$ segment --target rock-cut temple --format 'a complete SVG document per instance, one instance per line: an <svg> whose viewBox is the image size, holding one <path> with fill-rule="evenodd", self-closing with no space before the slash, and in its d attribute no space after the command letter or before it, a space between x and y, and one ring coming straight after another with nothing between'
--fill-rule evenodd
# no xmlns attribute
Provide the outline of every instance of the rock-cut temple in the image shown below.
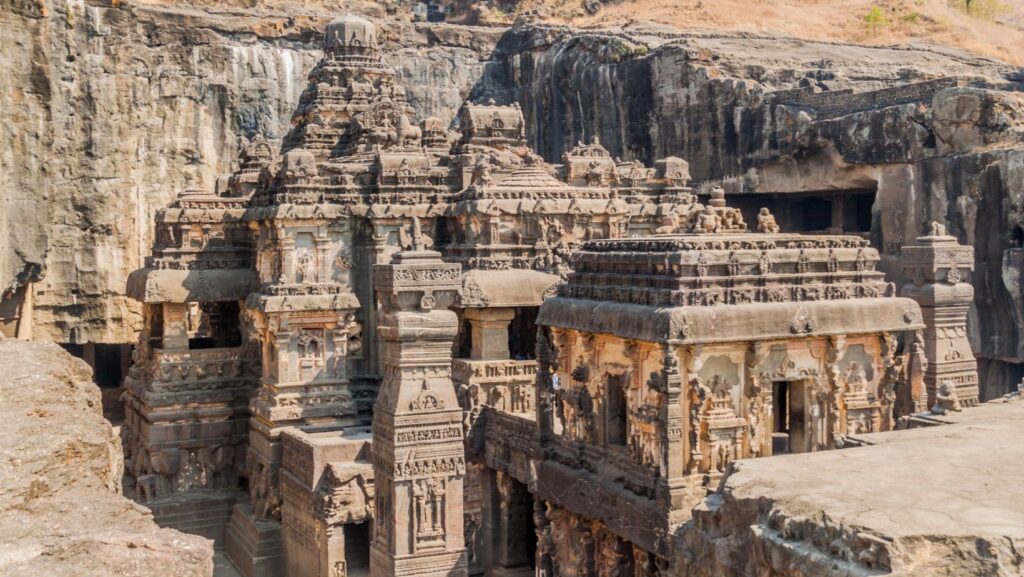
<svg viewBox="0 0 1024 577"><path fill-rule="evenodd" d="M160 523L213 538L245 577L444 576L636 577L669 575L681 551L676 531L736 459L841 448L859 434L891 430L900 418L954 397L965 406L978 400L977 372L963 328L973 289L962 280L974 261L971 252L936 226L903 253L913 282L898 289L876 269L880 254L861 236L786 234L766 209L749 215L728 206L721 188L700 195L691 186L687 161L670 156L647 165L613 158L599 142L580 143L553 165L529 150L523 113L515 104L467 103L451 127L435 117L419 122L393 72L383 63L373 23L348 15L328 24L323 58L315 67L279 150L259 136L245 146L238 169L210 191L188 191L157 215L154 253L129 281L129 293L145 305L145 324L127 381L123 432L127 494L151 508Z"/></svg>

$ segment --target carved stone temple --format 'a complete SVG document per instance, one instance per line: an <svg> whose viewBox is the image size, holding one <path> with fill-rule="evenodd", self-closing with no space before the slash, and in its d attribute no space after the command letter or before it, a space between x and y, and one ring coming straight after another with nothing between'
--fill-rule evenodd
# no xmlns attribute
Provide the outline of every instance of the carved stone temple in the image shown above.
<svg viewBox="0 0 1024 577"><path fill-rule="evenodd" d="M129 293L145 305L146 317L125 392L126 493L151 508L159 522L213 538L245 577L533 575L571 577L672 575L680 550L674 534L734 460L841 448L854 435L891 430L900 416L928 409L940 380L951 379L965 404L977 401L977 378L963 326L971 291L959 275L974 259L953 239L936 233L905 249L915 279L900 295L876 268L880 254L861 236L786 234L767 210L748 215L727 205L721 188L700 196L689 184L688 162L671 156L649 165L614 158L596 141L580 143L552 165L526 147L524 116L517 105L466 103L452 128L434 117L417 123L404 89L382 59L373 23L346 15L330 23L324 35L324 57L312 70L289 134L278 149L260 137L245 145L237 171L219 181L216 191L188 191L157 216L154 253L129 281Z"/></svg>

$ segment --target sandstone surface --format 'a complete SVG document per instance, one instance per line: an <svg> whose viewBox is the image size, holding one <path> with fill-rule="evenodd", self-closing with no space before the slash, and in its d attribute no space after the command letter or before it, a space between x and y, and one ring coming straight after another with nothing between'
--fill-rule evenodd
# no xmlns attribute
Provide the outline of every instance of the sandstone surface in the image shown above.
<svg viewBox="0 0 1024 577"><path fill-rule="evenodd" d="M384 18L386 6L371 2L349 3L342 8L328 3L270 3L251 10L220 2L198 7L185 3L48 1L7 3L0 10L4 44L0 68L0 132L10 144L0 154L0 246L0 289L5 301L24 298L14 292L29 282L34 283L34 338L59 342L132 343L141 325L138 308L124 296L128 274L142 265L153 239L152 214L185 190L214 190L218 175L230 172L242 139L261 134L275 142L287 132L308 72L320 57L319 38L324 25L344 9ZM479 75L496 35L492 29L468 30L463 27L415 27L409 22L391 22L381 31L389 65L396 68L420 117L436 115L450 122Z"/></svg>
<svg viewBox="0 0 1024 577"><path fill-rule="evenodd" d="M0 431L7 440L0 453L0 574L10 577L49 576L89 577L165 575L169 577L199 577L213 574L213 550L210 541L156 526L149 511L119 495L123 467L120 442L111 425L101 415L99 389L91 382L90 368L55 345L5 340L0 341L0 363L5 377L0 385L5 401L0 422Z"/></svg>

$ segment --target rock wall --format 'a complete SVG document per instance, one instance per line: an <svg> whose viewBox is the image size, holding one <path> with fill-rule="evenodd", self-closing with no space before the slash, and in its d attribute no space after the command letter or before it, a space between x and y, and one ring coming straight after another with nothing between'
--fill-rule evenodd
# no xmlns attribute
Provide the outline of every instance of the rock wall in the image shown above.
<svg viewBox="0 0 1024 577"><path fill-rule="evenodd" d="M187 188L210 189L236 159L239 138L262 133L275 140L288 131L291 113L319 52L316 40L328 20L347 9L379 19L387 52L419 114L451 119L464 98L522 103L531 146L554 162L576 142L597 136L616 157L649 161L672 154L688 159L696 182L722 182L733 195L763 194L857 189L877 191L870 237L883 251L883 269L900 285L899 247L917 236L927 220L943 220L958 238L977 247L977 306L971 318L973 344L992 383L1018 379L1024 357L1024 296L1021 292L1021 181L1019 70L950 49L926 46L873 48L734 33L676 31L648 24L598 32L526 23L509 29L407 23L408 7L401 2L266 2L249 9L228 1L194 3L8 0L0 10L0 25L12 35L0 63L0 130L14 144L0 153L0 241L13 248L0 254L0 292L33 281L35 338L63 342L133 342L139 321L136 305L124 297L126 274L140 266L151 245L150 215ZM21 294L8 292L0 317Z"/></svg>
<svg viewBox="0 0 1024 577"><path fill-rule="evenodd" d="M553 162L576 141L597 135L613 155L648 161L673 154L688 159L694 180L707 186L720 181L731 194L756 198L760 194L859 190L876 191L870 236L883 253L883 269L897 286L903 285L899 248L919 235L929 220L944 222L961 241L976 246L976 305L971 316L972 343L995 390L1017 378L1024 355L1020 247L1024 245L1019 190L1024 189L1021 137L1024 115L1020 100L1021 72L1003 64L936 47L874 48L738 34L673 32L649 26L602 32L581 32L546 26L523 26L512 29L497 45L490 69L477 91L522 102L533 146Z"/></svg>
<svg viewBox="0 0 1024 577"><path fill-rule="evenodd" d="M112 426L102 417L100 391L93 383L89 367L54 344L7 340L0 340L0 370L4 375L0 388L5 403L0 408L0 434L6 440L0 450L0 572L8 577L34 577L42 575L88 577L165 575L169 577L209 577L213 570L213 542L156 526L149 511L119 495L123 465L120 441Z"/></svg>
<svg viewBox="0 0 1024 577"><path fill-rule="evenodd" d="M0 294L15 299L12 288L34 282L34 338L62 342L134 342L139 325L138 307L124 296L127 274L140 267L150 250L152 214L187 189L213 190L217 176L230 171L237 156L239 139L260 133L277 140L290 128L291 114L306 83L306 75L320 57L319 37L326 22L348 9L379 17L387 15L379 3L352 2L346 7L323 1L294 6L272 1L244 11L220 2L203 9L169 3L8 0L0 5L0 26L10 38L0 50L0 132L11 145L0 152L0 244L7 247L0 256ZM389 22L382 34L389 60L409 87L409 96L420 115L452 119L478 77L497 35L495 31Z"/></svg>

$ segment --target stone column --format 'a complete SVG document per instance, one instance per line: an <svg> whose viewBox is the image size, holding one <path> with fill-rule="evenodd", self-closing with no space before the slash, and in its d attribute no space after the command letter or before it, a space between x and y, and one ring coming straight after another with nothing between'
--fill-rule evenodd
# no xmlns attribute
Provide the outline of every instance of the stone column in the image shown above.
<svg viewBox="0 0 1024 577"><path fill-rule="evenodd" d="M508 344L508 326L516 314L513 308L467 308L464 313L465 318L470 322L472 337L472 346L470 358L474 360L504 360L509 359L510 355Z"/></svg>
<svg viewBox="0 0 1024 577"><path fill-rule="evenodd" d="M384 342L384 376L374 409L373 432L373 463L375 482L375 533L372 546L370 575L374 577L410 576L465 577L468 573L463 531L463 479L465 472L462 415L451 378L451 349L458 330L457 315L449 309L460 287L460 265L442 263L440 253L423 248L418 220L414 220L412 250L397 253L390 264L374 266L374 278L382 308L377 332Z"/></svg>
<svg viewBox="0 0 1024 577"><path fill-rule="evenodd" d="M278 235L280 244L281 272L283 278L278 279L278 282L285 283L296 283L295 256L295 239L280 229Z"/></svg>
<svg viewBox="0 0 1024 577"><path fill-rule="evenodd" d="M661 444L660 475L656 489L656 495L660 508L666 511L674 512L681 517L689 516L689 511L683 508L686 493L683 432L685 428L681 399L683 389L677 353L673 345L665 345L663 349L662 369L658 378L652 385L656 384L664 396L664 402L661 408L660 421Z"/></svg>
<svg viewBox="0 0 1024 577"><path fill-rule="evenodd" d="M544 447L549 444L554 434L554 409L553 405L556 394L553 379L557 372L557 353L553 347L551 329L544 326L538 326L536 349L536 355L538 362L538 367L536 380L537 400L535 407L538 437L539 441L536 448L534 457L541 461L544 457Z"/></svg>
<svg viewBox="0 0 1024 577"><path fill-rule="evenodd" d="M845 196L838 196L830 199L831 213L831 225L830 229L836 234L843 234L845 227L845 209L846 201L850 198Z"/></svg>
<svg viewBox="0 0 1024 577"><path fill-rule="evenodd" d="M168 302L163 304L163 339L162 349L166 351L175 351L188 350L188 330L186 314L187 305L183 303L174 303Z"/></svg>
<svg viewBox="0 0 1024 577"><path fill-rule="evenodd" d="M967 315L974 296L973 287L965 281L965 274L974 268L974 247L960 245L955 237L946 235L944 226L932 222L928 236L917 237L915 245L902 247L901 257L906 275L911 280L900 289L902 296L912 298L920 305L926 327L924 331L924 353L928 360L924 376L928 407L935 403L936 391L942 382L949 381L960 402L967 407L979 402L979 387L976 361L967 337Z"/></svg>

